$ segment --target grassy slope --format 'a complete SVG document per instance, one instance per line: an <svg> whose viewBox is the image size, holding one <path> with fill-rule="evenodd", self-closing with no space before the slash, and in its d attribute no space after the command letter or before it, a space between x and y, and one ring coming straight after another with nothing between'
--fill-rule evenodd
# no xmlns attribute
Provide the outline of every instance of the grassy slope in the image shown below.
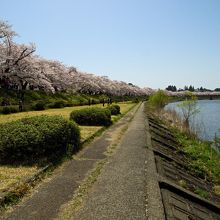
<svg viewBox="0 0 220 220"><path fill-rule="evenodd" d="M178 141L182 144L183 148L183 150L186 154L190 160L190 167L195 174L199 176L212 182L213 182L214 186L214 190L220 197L220 158L215 151L211 148L211 144L210 142L202 141L196 138L191 137L176 130L176 136Z"/></svg>
<svg viewBox="0 0 220 220"><path fill-rule="evenodd" d="M82 105L88 104L88 100L92 101L92 100L96 103L102 102L103 97L106 101L109 97L105 95L99 95L79 94L75 93L59 92L54 93L54 94L50 93L46 93L42 91L25 91L24 100L25 109L30 110L32 106L38 102L44 102L47 106L57 101L64 101L65 103L72 104L67 106L71 106ZM17 91L0 88L0 104L1 104L3 100L7 100L10 104L10 105L17 106L19 102L19 95ZM111 99L118 102L123 101L129 101L139 99L144 99L147 97L138 97L138 98L127 96L120 97L116 96L110 98L113 98ZM2 107L3 106L0 106L0 111Z"/></svg>
<svg viewBox="0 0 220 220"><path fill-rule="evenodd" d="M24 98L25 104L30 105L35 103L39 101L43 101L47 103L47 104L51 103L55 101L61 100L73 103L74 104L79 104L85 102L87 102L89 98L91 99L98 100L102 97L97 95L79 94L74 94L62 92L58 92L53 94L51 93L46 93L42 91L25 91L25 95ZM8 90L0 88L0 103L3 99L7 99L12 105L17 105L19 100L19 96L17 92L12 90Z"/></svg>
<svg viewBox="0 0 220 220"><path fill-rule="evenodd" d="M189 135L190 131L186 133L182 131L184 126L182 122L179 118L174 112L170 111L164 111L162 110L158 112L148 103L146 106L146 110L149 114L150 111L163 125L163 123L173 131L175 135L178 142L183 146L183 150L186 154L190 162L189 165L189 169L191 169L194 174L211 182L214 184L214 190L220 197L220 157L211 147L211 142L201 140L195 137L195 135Z"/></svg>

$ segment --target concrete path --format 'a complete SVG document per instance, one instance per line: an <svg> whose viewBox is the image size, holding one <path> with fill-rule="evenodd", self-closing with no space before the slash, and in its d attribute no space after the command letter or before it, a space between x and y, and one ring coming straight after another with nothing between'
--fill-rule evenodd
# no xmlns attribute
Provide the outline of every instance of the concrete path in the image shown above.
<svg viewBox="0 0 220 220"><path fill-rule="evenodd" d="M115 155L111 158L102 171L97 181L94 185L89 195L87 200L79 211L72 216L72 219L83 220L96 220L101 219L103 220L107 219L118 220L122 219L131 220L129 219L139 220L146 219L146 179L145 172L146 150L146 142L147 140L145 124L145 119L143 111L144 106L142 104L131 123L121 142Z"/></svg>
<svg viewBox="0 0 220 220"><path fill-rule="evenodd" d="M107 159L109 163L106 164L99 177L97 182L93 186L88 197L89 199L85 202L83 207L76 213L72 213L72 218L79 219L145 219L145 183L146 179L145 174L146 140L145 121L144 122L143 103L136 113L137 107L131 111L118 122L105 132L102 136L98 138L78 154L76 158L66 163L62 169L58 169L50 179L42 183L35 191L31 197L27 197L8 214L0 219L33 220L47 220L56 218L57 214L62 212L61 207L72 199L74 194L90 170L94 168L97 162ZM113 144L115 135L119 134L129 122L135 113L135 117L129 125L129 128L125 134L117 152L112 157L108 157L105 153L109 146Z"/></svg>

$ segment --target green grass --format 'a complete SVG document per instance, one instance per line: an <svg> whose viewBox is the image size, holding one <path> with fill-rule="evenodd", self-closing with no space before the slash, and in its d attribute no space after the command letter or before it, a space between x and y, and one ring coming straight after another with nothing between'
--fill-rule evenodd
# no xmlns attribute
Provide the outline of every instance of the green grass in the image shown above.
<svg viewBox="0 0 220 220"><path fill-rule="evenodd" d="M122 116L123 118L123 114L124 115L136 105L138 103L126 102L124 103L118 103L116 104L120 106L120 110L121 114L117 115L113 115L111 116L113 123L117 122Z"/></svg>
<svg viewBox="0 0 220 220"><path fill-rule="evenodd" d="M4 123L16 120L23 118L42 115L47 115L51 116L58 115L62 116L67 119L69 119L69 117L70 113L74 110L80 110L78 109L88 108L88 106L77 106L73 107L68 107L56 109L49 109L41 111L32 111L16 113L8 115L0 115L0 123ZM101 104L99 104L91 106L91 108L95 106L97 107L97 106L101 107Z"/></svg>
<svg viewBox="0 0 220 220"><path fill-rule="evenodd" d="M216 185L215 187L214 185L214 190L216 194L220 196L220 185Z"/></svg>
<svg viewBox="0 0 220 220"><path fill-rule="evenodd" d="M101 95L94 95L78 93L65 92L47 93L43 91L37 91L27 90L25 91L24 92L24 102L25 108L29 110L30 109L32 105L36 104L38 102L44 102L48 107L48 105L57 101L63 101L74 106L88 104L88 100L92 101L92 100L96 103L102 102L103 99L107 100L109 98L108 96L103 94ZM10 90L2 88L0 88L0 102L1 104L2 100L8 100L6 101L10 103L10 105L18 105L20 96L17 90ZM115 96L111 97L114 102L127 101L134 101L138 99L142 100L146 98L145 96L143 97L118 96ZM1 111L1 107L0 105L0 109Z"/></svg>
<svg viewBox="0 0 220 220"><path fill-rule="evenodd" d="M24 101L25 105L29 105L29 106L37 102L42 101L48 104L53 102L62 100L67 102L72 103L75 105L83 104L84 103L88 103L88 99L92 99L95 101L99 101L100 98L107 98L107 96L103 95L102 96L98 95L80 94L76 94L64 92L48 93L47 93L43 91L36 91L26 90L24 94ZM12 105L17 105L19 100L19 95L18 91L0 88L0 102L4 99L8 100Z"/></svg>
<svg viewBox="0 0 220 220"><path fill-rule="evenodd" d="M214 183L214 189L217 194L220 195L220 189L219 191L220 183L220 158L218 154L211 148L211 144L210 142L202 141L198 139L182 133L175 131L177 139L182 145L183 146L183 150L188 156L190 163L189 165L191 170L198 176L202 178L206 179Z"/></svg>
<svg viewBox="0 0 220 220"><path fill-rule="evenodd" d="M81 141L84 141L88 139L92 136L97 132L102 129L102 126L79 126L80 128L81 137Z"/></svg>
<svg viewBox="0 0 220 220"><path fill-rule="evenodd" d="M201 197L206 199L208 196L208 192L202 189L198 188L196 188L194 192L200 196Z"/></svg>
<svg viewBox="0 0 220 220"><path fill-rule="evenodd" d="M32 111L15 113L7 115L4 115L0 114L0 123L4 123L16 120L27 117L37 116L42 115L47 115L51 116L58 115L62 116L67 119L69 119L69 117L70 113L74 110L78 110L80 109L87 108L102 107L102 104L95 104L97 105L87 106L80 106L68 107L56 109L49 109L41 111ZM130 102L127 102L123 103L118 103L121 109L121 113L123 114L127 112L130 108L134 106L135 104Z"/></svg>

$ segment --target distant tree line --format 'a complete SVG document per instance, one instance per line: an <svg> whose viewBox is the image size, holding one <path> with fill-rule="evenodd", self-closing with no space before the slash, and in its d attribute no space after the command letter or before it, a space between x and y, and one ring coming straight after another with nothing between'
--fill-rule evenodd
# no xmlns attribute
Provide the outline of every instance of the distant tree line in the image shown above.
<svg viewBox="0 0 220 220"><path fill-rule="evenodd" d="M178 91L177 90L176 86L170 85L166 88L166 90L174 92Z"/></svg>
<svg viewBox="0 0 220 220"><path fill-rule="evenodd" d="M176 89L178 88L174 85L168 85L170 86L166 87L166 90L169 91L176 92L181 91L185 91L196 92L194 91L199 92L208 92L215 91L219 92L220 90L220 88L217 88L213 90L205 88L201 86L200 88L199 88L194 89L196 88L192 85L188 86L184 86L183 90L182 88Z"/></svg>

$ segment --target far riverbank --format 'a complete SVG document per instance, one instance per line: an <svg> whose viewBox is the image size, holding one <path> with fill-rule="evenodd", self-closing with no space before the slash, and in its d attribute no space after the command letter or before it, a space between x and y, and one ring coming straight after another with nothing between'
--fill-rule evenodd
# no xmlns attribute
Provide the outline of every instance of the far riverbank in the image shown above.
<svg viewBox="0 0 220 220"><path fill-rule="evenodd" d="M200 111L195 117L191 119L190 123L198 132L199 137L205 140L213 141L215 136L216 135L220 135L220 100L198 100L198 107ZM176 111L181 115L181 109L177 106L180 102L172 102L174 103L170 103L164 108L167 109L172 109Z"/></svg>

